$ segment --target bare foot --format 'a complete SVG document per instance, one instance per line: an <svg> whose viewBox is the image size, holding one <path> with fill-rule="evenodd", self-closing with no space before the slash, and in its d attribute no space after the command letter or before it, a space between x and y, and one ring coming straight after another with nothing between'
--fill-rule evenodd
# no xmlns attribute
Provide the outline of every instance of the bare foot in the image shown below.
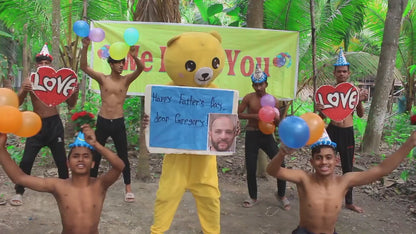
<svg viewBox="0 0 416 234"><path fill-rule="evenodd" d="M362 208L353 204L346 204L345 206L346 208L356 212L359 213L363 213L364 211Z"/></svg>

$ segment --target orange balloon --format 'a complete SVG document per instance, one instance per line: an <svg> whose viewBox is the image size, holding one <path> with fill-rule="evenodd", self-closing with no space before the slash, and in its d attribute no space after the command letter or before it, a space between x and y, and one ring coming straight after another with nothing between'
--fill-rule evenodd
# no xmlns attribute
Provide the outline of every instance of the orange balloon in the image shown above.
<svg viewBox="0 0 416 234"><path fill-rule="evenodd" d="M16 131L21 127L22 123L22 115L20 111L15 107L7 105L2 105L4 106L0 106L0 132L5 133L12 133Z"/></svg>
<svg viewBox="0 0 416 234"><path fill-rule="evenodd" d="M17 94L12 90L8 88L0 88L0 106L6 105L11 106L18 108L19 106L19 102Z"/></svg>
<svg viewBox="0 0 416 234"><path fill-rule="evenodd" d="M309 145L313 144L321 138L325 128L325 124L321 117L318 114L310 112L302 115L300 117L305 120L308 126L310 131L310 135L309 139L306 144Z"/></svg>
<svg viewBox="0 0 416 234"><path fill-rule="evenodd" d="M22 123L20 129L13 133L15 134L15 135L23 137L30 137L37 134L40 130L42 126L42 122L40 116L34 112L29 111L26 111L22 112Z"/></svg>
<svg viewBox="0 0 416 234"><path fill-rule="evenodd" d="M276 127L274 123L264 122L266 121L259 120L258 125L261 132L268 135L274 133Z"/></svg>

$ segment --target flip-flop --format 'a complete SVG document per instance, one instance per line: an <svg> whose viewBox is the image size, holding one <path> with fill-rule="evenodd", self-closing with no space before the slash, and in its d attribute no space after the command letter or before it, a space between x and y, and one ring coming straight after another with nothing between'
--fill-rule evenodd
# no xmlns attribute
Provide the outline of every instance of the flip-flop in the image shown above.
<svg viewBox="0 0 416 234"><path fill-rule="evenodd" d="M135 201L135 197L133 193L132 192L128 192L125 194L125 198L124 201L128 203L131 203Z"/></svg>
<svg viewBox="0 0 416 234"><path fill-rule="evenodd" d="M279 197L277 192L277 190L274 194L276 198L281 204L283 208L283 209L287 211L291 209L291 207L290 202L286 196L282 197L284 198Z"/></svg>
<svg viewBox="0 0 416 234"><path fill-rule="evenodd" d="M257 200L255 200L250 198L245 200L244 201L242 205L244 208L249 208L253 206L257 203Z"/></svg>
<svg viewBox="0 0 416 234"><path fill-rule="evenodd" d="M9 201L9 203L13 206L21 206L23 203L22 196L21 194L17 194L13 196Z"/></svg>

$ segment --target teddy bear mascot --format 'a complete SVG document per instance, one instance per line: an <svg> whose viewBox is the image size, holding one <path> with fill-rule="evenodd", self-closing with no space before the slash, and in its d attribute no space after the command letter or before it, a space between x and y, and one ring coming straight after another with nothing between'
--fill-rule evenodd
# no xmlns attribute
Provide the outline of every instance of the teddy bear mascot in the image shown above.
<svg viewBox="0 0 416 234"><path fill-rule="evenodd" d="M220 234L220 192L218 186L217 163L215 155L173 154L165 154L163 161L162 171L159 183L159 188L157 192L154 210L154 223L151 227L151 234L162 233L169 229L175 213L185 191L187 190L191 192L196 202L197 210L203 233L208 234ZM225 52L221 45L221 36L216 32L186 32L174 37L168 41L164 57L164 63L167 72L172 81L169 85L181 86L216 88L212 82L223 71L225 60Z"/></svg>

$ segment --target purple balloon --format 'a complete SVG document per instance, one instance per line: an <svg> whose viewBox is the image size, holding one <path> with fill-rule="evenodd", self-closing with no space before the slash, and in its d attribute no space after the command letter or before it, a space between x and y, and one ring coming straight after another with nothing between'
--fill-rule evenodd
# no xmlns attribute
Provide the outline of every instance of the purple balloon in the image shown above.
<svg viewBox="0 0 416 234"><path fill-rule="evenodd" d="M92 29L91 29L89 33L89 37L92 41L97 42L101 42L105 37L105 33L103 29L99 28L94 28Z"/></svg>
<svg viewBox="0 0 416 234"><path fill-rule="evenodd" d="M274 107L276 103L276 102L275 98L271 95L269 94L267 94L263 96L260 101L262 107L266 106L270 106Z"/></svg>

